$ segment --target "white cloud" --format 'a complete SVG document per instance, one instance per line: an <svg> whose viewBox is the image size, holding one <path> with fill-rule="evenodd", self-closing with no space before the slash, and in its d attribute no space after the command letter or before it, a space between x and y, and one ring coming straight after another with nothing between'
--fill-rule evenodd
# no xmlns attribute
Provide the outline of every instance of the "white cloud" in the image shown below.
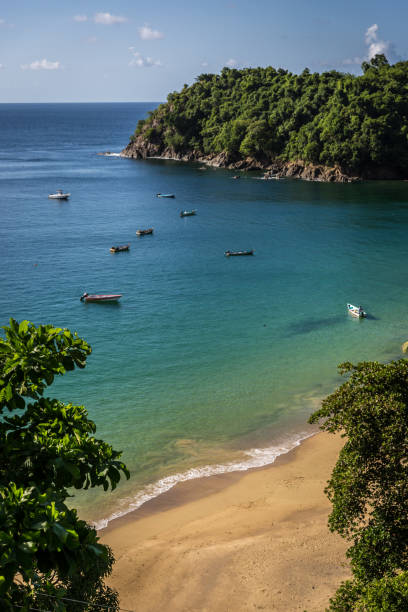
<svg viewBox="0 0 408 612"><path fill-rule="evenodd" d="M0 25L4 25L6 23L4 19L0 19Z"/></svg>
<svg viewBox="0 0 408 612"><path fill-rule="evenodd" d="M92 36L88 38L87 37L86 42L93 44L97 42L97 37L93 36Z"/></svg>
<svg viewBox="0 0 408 612"><path fill-rule="evenodd" d="M86 22L88 19L89 18L85 15L81 14L79 15L75 15L73 19L77 22Z"/></svg>
<svg viewBox="0 0 408 612"><path fill-rule="evenodd" d="M367 28L364 39L367 46L368 47L366 56L360 57L348 58L342 61L342 65L358 65L365 61L369 61L378 54L388 54L397 57L393 46L390 42L382 40L378 36L378 32L379 28L378 24L373 24Z"/></svg>
<svg viewBox="0 0 408 612"><path fill-rule="evenodd" d="M233 58L231 58L226 62L226 66L230 67L231 68L236 67L238 64L237 60Z"/></svg>
<svg viewBox="0 0 408 612"><path fill-rule="evenodd" d="M131 67L157 67L162 66L162 62L159 60L155 60L149 56L145 57L141 55L141 53L134 51L134 47L130 47L129 50L132 52L133 58L128 65Z"/></svg>
<svg viewBox="0 0 408 612"><path fill-rule="evenodd" d="M207 61L202 61L201 64L202 67L208 67L208 65L209 65Z"/></svg>
<svg viewBox="0 0 408 612"><path fill-rule="evenodd" d="M384 54L388 52L390 45L390 43L382 40L378 38L378 24L374 24L368 28L365 34L365 41L368 46L368 59L370 60L378 54Z"/></svg>
<svg viewBox="0 0 408 612"><path fill-rule="evenodd" d="M0 70L4 69L5 68L4 64L1 64L0 62Z"/></svg>
<svg viewBox="0 0 408 612"><path fill-rule="evenodd" d="M163 39L165 35L161 32L157 30L152 29L147 25L143 25L145 26L138 28L139 35L142 40L152 40Z"/></svg>
<svg viewBox="0 0 408 612"><path fill-rule="evenodd" d="M113 15L107 12L108 13L99 13L95 14L94 18L94 22L98 24L109 25L127 22L127 17Z"/></svg>
<svg viewBox="0 0 408 612"><path fill-rule="evenodd" d="M29 70L27 69L36 70L56 70L61 68L61 65L59 61L53 62L44 59L35 61L30 64L24 64L20 66L22 70Z"/></svg>
<svg viewBox="0 0 408 612"><path fill-rule="evenodd" d="M367 45L377 40L378 25L376 24L371 25L373 26L368 27L368 28L365 34L365 41Z"/></svg>

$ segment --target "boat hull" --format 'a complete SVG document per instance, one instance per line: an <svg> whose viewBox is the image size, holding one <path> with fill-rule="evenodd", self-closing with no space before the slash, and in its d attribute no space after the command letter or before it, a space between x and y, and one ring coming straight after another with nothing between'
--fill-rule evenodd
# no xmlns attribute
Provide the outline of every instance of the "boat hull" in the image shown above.
<svg viewBox="0 0 408 612"><path fill-rule="evenodd" d="M254 253L253 249L249 251L241 251L237 252L231 251L226 251L225 254L226 257L235 256L252 256Z"/></svg>
<svg viewBox="0 0 408 612"><path fill-rule="evenodd" d="M103 294L99 295L95 294L96 295L89 295L83 298L83 301L90 303L99 302L97 303L117 302L122 296L122 294Z"/></svg>
<svg viewBox="0 0 408 612"><path fill-rule="evenodd" d="M181 211L180 213L180 217L196 216L196 210L191 210L193 211Z"/></svg>
<svg viewBox="0 0 408 612"><path fill-rule="evenodd" d="M140 236L153 234L153 228L151 228L144 230L140 230L140 229L136 231L136 235Z"/></svg>
<svg viewBox="0 0 408 612"><path fill-rule="evenodd" d="M129 251L129 245L120 245L122 246L112 247L110 248L110 252L112 253L116 253L120 252Z"/></svg>
<svg viewBox="0 0 408 612"><path fill-rule="evenodd" d="M63 200L68 200L70 196L70 194L52 194L48 195L49 200L50 199Z"/></svg>

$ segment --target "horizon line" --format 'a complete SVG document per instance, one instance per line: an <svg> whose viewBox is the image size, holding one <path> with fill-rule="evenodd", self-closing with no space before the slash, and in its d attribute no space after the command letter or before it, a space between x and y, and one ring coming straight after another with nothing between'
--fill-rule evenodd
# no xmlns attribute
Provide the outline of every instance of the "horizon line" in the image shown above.
<svg viewBox="0 0 408 612"><path fill-rule="evenodd" d="M143 101L113 101L105 100L103 101L32 101L18 102L16 101L0 102L0 105L9 104L132 104L139 103L150 104L163 103L166 101L149 100Z"/></svg>

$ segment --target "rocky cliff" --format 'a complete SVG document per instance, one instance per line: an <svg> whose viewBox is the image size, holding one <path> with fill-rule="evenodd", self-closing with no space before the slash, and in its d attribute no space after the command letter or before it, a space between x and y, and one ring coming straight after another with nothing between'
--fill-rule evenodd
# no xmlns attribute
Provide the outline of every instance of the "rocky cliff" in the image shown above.
<svg viewBox="0 0 408 612"><path fill-rule="evenodd" d="M158 139L154 141L146 141L141 134L120 153L122 157L138 159L157 158L200 162L210 166L238 170L257 170L265 171L265 178L296 178L310 181L331 182L353 182L359 180L359 176L353 176L342 170L339 166L331 167L306 163L301 160L286 162L278 160L248 158L237 158L224 152L207 156L198 151L191 151L181 154L166 146Z"/></svg>

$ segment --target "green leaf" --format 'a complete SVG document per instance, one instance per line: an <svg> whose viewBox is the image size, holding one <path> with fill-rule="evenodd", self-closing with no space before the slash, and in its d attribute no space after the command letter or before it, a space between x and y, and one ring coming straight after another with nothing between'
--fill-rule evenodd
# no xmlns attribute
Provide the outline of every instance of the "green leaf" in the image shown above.
<svg viewBox="0 0 408 612"><path fill-rule="evenodd" d="M25 320L23 320L19 325L19 326L18 330L20 335L24 334L28 331L29 325L29 321Z"/></svg>
<svg viewBox="0 0 408 612"><path fill-rule="evenodd" d="M21 550L25 553L29 554L33 554L37 551L37 546L35 542L31 541L26 541L26 542L19 544L18 547Z"/></svg>
<svg viewBox="0 0 408 612"><path fill-rule="evenodd" d="M67 530L59 524L55 522L52 526L52 530L60 541L63 543L65 543L67 539L68 535Z"/></svg>

